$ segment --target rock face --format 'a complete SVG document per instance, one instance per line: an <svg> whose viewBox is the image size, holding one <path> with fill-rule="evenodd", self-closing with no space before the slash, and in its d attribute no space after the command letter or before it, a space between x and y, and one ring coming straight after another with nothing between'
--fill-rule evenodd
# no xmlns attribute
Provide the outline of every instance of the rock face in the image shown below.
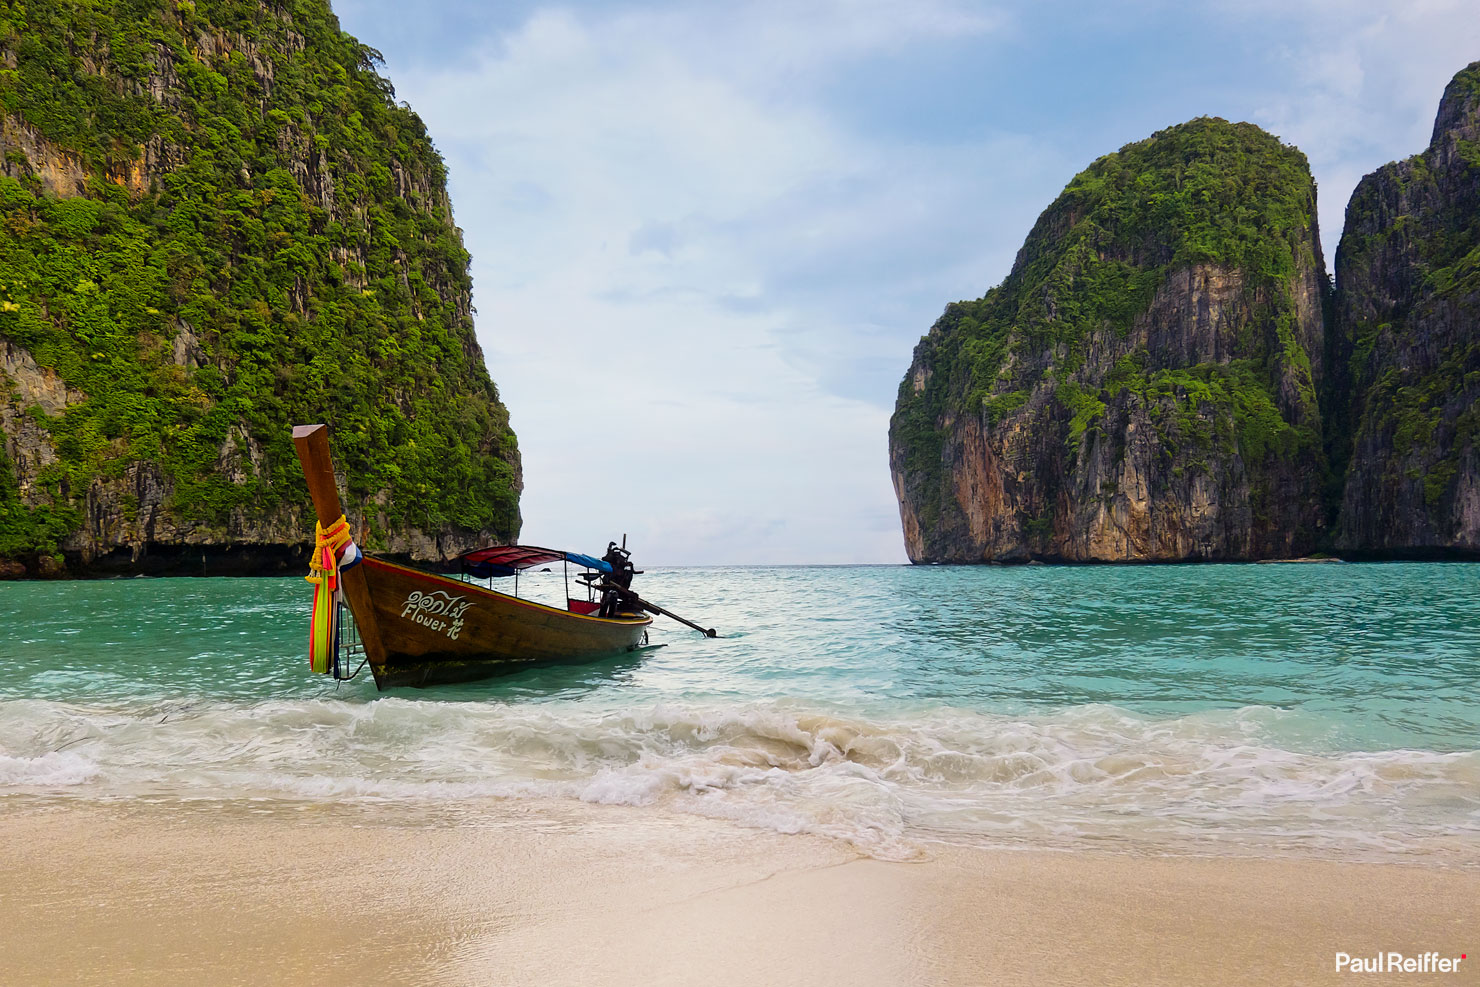
<svg viewBox="0 0 1480 987"><path fill-rule="evenodd" d="M1332 345L1333 387L1331 417L1343 419L1343 442L1333 446L1333 458L1348 458L1335 547L1344 552L1410 556L1480 554L1480 224L1480 65L1479 61L1457 74L1443 95L1429 147L1420 155L1386 166L1362 179L1350 202L1336 263L1338 299Z"/></svg>
<svg viewBox="0 0 1480 987"><path fill-rule="evenodd" d="M443 165L420 121L375 71L380 56L341 31L325 0L259 4L207 0L101 6L77 0L40 0L12 10L0 36L0 461L0 574L258 571L302 563L313 519L288 433L292 423L328 421L348 511L362 545L418 559L442 559L479 544L518 536L519 452L472 328L468 259L447 198Z"/></svg>
<svg viewBox="0 0 1480 987"><path fill-rule="evenodd" d="M1174 127L1093 162L1038 219L1005 282L977 301L951 304L916 349L891 422L890 457L909 557L915 562L1204 560L1294 556L1314 549L1327 527L1321 494L1325 471L1319 396L1324 384L1326 274L1317 232L1314 188L1304 155L1254 126L1204 118Z"/></svg>

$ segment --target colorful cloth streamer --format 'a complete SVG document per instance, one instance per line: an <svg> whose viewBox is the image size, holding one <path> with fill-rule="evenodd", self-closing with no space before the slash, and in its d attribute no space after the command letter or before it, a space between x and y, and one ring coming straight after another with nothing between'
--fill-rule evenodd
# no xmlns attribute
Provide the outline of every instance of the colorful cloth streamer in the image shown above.
<svg viewBox="0 0 1480 987"><path fill-rule="evenodd" d="M359 554L353 543L347 518L343 515L327 528L316 522L315 546L310 559L310 573L305 579L315 585L310 631L309 652L311 672L325 674L330 671L337 647L337 605L339 598L341 569L357 563Z"/></svg>

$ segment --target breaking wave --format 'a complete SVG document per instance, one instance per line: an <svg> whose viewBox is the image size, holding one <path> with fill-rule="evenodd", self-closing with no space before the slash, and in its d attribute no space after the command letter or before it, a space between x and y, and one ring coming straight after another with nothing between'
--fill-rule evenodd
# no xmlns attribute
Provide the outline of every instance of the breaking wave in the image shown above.
<svg viewBox="0 0 1480 987"><path fill-rule="evenodd" d="M600 710L576 701L528 705L385 698L366 703L314 700L143 702L85 706L38 699L0 700L0 796L258 798L446 803L483 798L553 798L675 809L789 833L811 833L849 840L875 856L904 856L932 838L997 846L1147 848L1197 852L1301 852L1357 858L1444 854L1471 858L1480 842L1480 751L1322 751L1316 714L1258 707L1157 718L1098 704L1016 716L938 708L873 719L803 702L657 705L637 710Z"/></svg>

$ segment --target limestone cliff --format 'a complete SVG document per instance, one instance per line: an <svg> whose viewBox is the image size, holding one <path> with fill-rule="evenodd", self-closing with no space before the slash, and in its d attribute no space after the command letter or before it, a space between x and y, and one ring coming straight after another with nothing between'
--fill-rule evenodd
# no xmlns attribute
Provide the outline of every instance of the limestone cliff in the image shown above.
<svg viewBox="0 0 1480 987"><path fill-rule="evenodd" d="M1332 343L1333 386L1332 417L1343 421L1342 442L1332 447L1335 458L1350 458L1342 495L1336 544L1343 552L1409 556L1480 554L1480 232L1480 65L1479 61L1459 73L1444 91L1429 147L1419 155L1384 167L1362 179L1350 202L1336 261L1338 304Z"/></svg>
<svg viewBox="0 0 1480 987"><path fill-rule="evenodd" d="M1317 231L1314 187L1303 154L1254 126L1204 118L1166 130L1100 159L1076 177L1033 227L1007 279L978 301L952 304L919 345L900 389L890 434L890 458L910 558L916 562L1202 560L1292 556L1312 550L1326 526L1320 499L1325 470L1318 392L1322 388L1327 280Z"/></svg>
<svg viewBox="0 0 1480 987"><path fill-rule="evenodd" d="M473 332L468 261L447 197L443 164L421 122L377 72L379 54L342 33L325 0L207 0L100 6L75 0L10 4L0 19L0 555L0 575L125 571L257 571L300 562L313 521L289 437L291 423L328 421L352 521L367 547L423 559L445 558L477 543L516 537L521 479L517 446Z"/></svg>

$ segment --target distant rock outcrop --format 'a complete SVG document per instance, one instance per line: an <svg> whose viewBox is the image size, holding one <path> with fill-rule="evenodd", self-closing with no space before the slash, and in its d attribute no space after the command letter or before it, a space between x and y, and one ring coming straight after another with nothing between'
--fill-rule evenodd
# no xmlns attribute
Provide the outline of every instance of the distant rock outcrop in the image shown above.
<svg viewBox="0 0 1480 987"><path fill-rule="evenodd" d="M376 71L380 55L342 32L326 0L93 4L77 0L36 0L11 9L0 35L0 576L122 572L263 571L302 561L314 521L288 433L292 423L328 421L356 535L366 547L421 559L443 559L477 544L517 537L521 480L518 448L473 332L468 258L446 192L444 166L422 124Z"/></svg>
<svg viewBox="0 0 1480 987"><path fill-rule="evenodd" d="M1456 75L1443 94L1429 147L1419 155L1384 167L1362 179L1351 199L1336 260L1337 304L1332 344L1333 384L1330 416L1342 426L1332 457L1348 460L1335 545L1342 552L1402 556L1480 554L1480 282L1480 65L1478 61Z"/></svg>
<svg viewBox="0 0 1480 987"><path fill-rule="evenodd" d="M1321 493L1326 474L1320 409L1328 284L1317 231L1315 191L1304 155L1254 126L1204 118L1176 126L1100 159L1076 177L1033 227L1007 279L976 302L953 303L921 342L900 390L890 434L891 463L909 557L916 562L1213 560L1293 556L1317 547L1326 523Z"/></svg>

